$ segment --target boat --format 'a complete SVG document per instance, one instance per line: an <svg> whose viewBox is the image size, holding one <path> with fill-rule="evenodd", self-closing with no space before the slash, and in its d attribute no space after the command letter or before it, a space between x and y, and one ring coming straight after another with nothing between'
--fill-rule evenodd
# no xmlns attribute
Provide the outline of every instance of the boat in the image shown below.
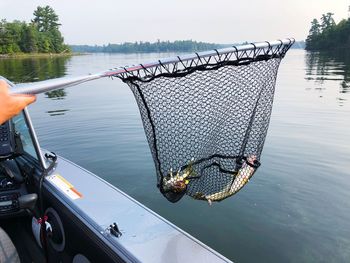
<svg viewBox="0 0 350 263"><path fill-rule="evenodd" d="M28 111L24 109L20 114L0 126L0 262L72 262L76 263L97 262L208 262L231 262L230 260L184 231L98 176L70 161L48 150L41 148ZM164 70L169 71L175 60L183 65L190 61L191 65L197 58L197 66L203 68L199 63L204 61L207 66L212 66L208 57L215 59L216 63L238 65L245 65L251 61L262 61L274 58L281 59L295 40L288 39L272 43L266 42L195 54L173 59L108 71L101 74L95 74L74 78L55 79L31 84L15 85L4 78L10 86L14 86L13 93L37 93L78 84L102 77L121 75L139 74L141 69L144 72ZM235 54L237 60L229 61L232 56L226 54Z"/></svg>
<svg viewBox="0 0 350 263"><path fill-rule="evenodd" d="M229 260L204 244L103 179L61 156L57 156L41 148L39 143L28 111L24 111L12 120L0 126L2 134L10 136L14 134L12 143L16 141L16 148L9 151L9 144L0 142L0 227L0 262L76 262L231 262ZM44 212L46 219L36 210L40 194L43 202ZM45 225L46 231L45 245L43 241L40 223ZM53 164L52 168L43 182L41 180L48 167Z"/></svg>

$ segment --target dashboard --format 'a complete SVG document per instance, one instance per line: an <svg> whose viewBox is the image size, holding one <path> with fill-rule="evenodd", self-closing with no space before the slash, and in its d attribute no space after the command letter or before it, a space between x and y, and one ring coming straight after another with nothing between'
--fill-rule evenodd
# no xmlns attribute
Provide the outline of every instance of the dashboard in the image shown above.
<svg viewBox="0 0 350 263"><path fill-rule="evenodd" d="M24 196L28 194L25 184L25 181L20 170L18 165L15 160L2 160L0 163L0 218L7 218L12 216L16 216L20 215L21 211L21 205L20 201L22 196Z"/></svg>
<svg viewBox="0 0 350 263"><path fill-rule="evenodd" d="M20 115L15 118L0 125L0 219L9 217L18 216L25 213L28 208L31 208L35 198L32 194L28 194L26 184L28 183L27 176L25 176L17 159L22 157L25 153L23 145L28 148L28 138L25 138L26 133L20 131L25 131L26 126L25 125L23 116Z"/></svg>

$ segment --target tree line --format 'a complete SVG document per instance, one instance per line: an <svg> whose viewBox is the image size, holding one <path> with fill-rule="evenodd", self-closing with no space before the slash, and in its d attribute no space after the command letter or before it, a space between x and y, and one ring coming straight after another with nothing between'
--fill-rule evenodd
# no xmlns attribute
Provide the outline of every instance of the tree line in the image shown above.
<svg viewBox="0 0 350 263"><path fill-rule="evenodd" d="M345 19L341 20L338 24L334 22L333 16L334 14L330 12L321 16L320 22L315 18L311 23L311 27L309 31L309 34L306 40L306 50L332 50L335 48L350 48L350 19Z"/></svg>
<svg viewBox="0 0 350 263"><path fill-rule="evenodd" d="M0 54L29 53L59 53L70 50L68 46L64 44L64 39L59 29L59 20L58 16L50 6L40 7L40 6L33 12L34 17L30 23L16 20L12 22L8 22L4 19L0 21Z"/></svg>
<svg viewBox="0 0 350 263"><path fill-rule="evenodd" d="M200 42L189 40L180 40L172 42L168 41L159 41L153 43L149 42L128 42L120 44L110 44L101 46L95 45L96 46L84 45L69 45L73 52L85 52L92 53L96 52L115 53L136 53L159 52L186 52L208 50L222 47L226 45L224 45Z"/></svg>

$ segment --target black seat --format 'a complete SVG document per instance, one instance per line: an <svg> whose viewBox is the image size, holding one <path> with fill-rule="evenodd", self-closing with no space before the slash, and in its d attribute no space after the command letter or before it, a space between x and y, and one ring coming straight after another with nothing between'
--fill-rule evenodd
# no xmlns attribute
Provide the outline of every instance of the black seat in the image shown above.
<svg viewBox="0 0 350 263"><path fill-rule="evenodd" d="M20 263L20 260L16 249L13 243L5 231L1 228L0 229L0 262L3 263Z"/></svg>

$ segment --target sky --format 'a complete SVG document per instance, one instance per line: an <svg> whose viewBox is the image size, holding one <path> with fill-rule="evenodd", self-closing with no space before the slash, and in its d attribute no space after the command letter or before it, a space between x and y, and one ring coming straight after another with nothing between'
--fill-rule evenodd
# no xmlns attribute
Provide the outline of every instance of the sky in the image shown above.
<svg viewBox="0 0 350 263"><path fill-rule="evenodd" d="M324 13L333 12L336 22L348 16L348 8L350 0L244 0L240 1L232 0L137 0L130 1L111 0L9 0L0 0L0 19L11 21L15 19L29 22L36 7L49 5L57 12L62 25L60 29L67 44L80 44L99 45L111 43L117 43L141 41L174 40L192 40L226 44L235 43L246 41L253 42L293 37L298 40L304 40L307 36L311 20L320 17Z"/></svg>

